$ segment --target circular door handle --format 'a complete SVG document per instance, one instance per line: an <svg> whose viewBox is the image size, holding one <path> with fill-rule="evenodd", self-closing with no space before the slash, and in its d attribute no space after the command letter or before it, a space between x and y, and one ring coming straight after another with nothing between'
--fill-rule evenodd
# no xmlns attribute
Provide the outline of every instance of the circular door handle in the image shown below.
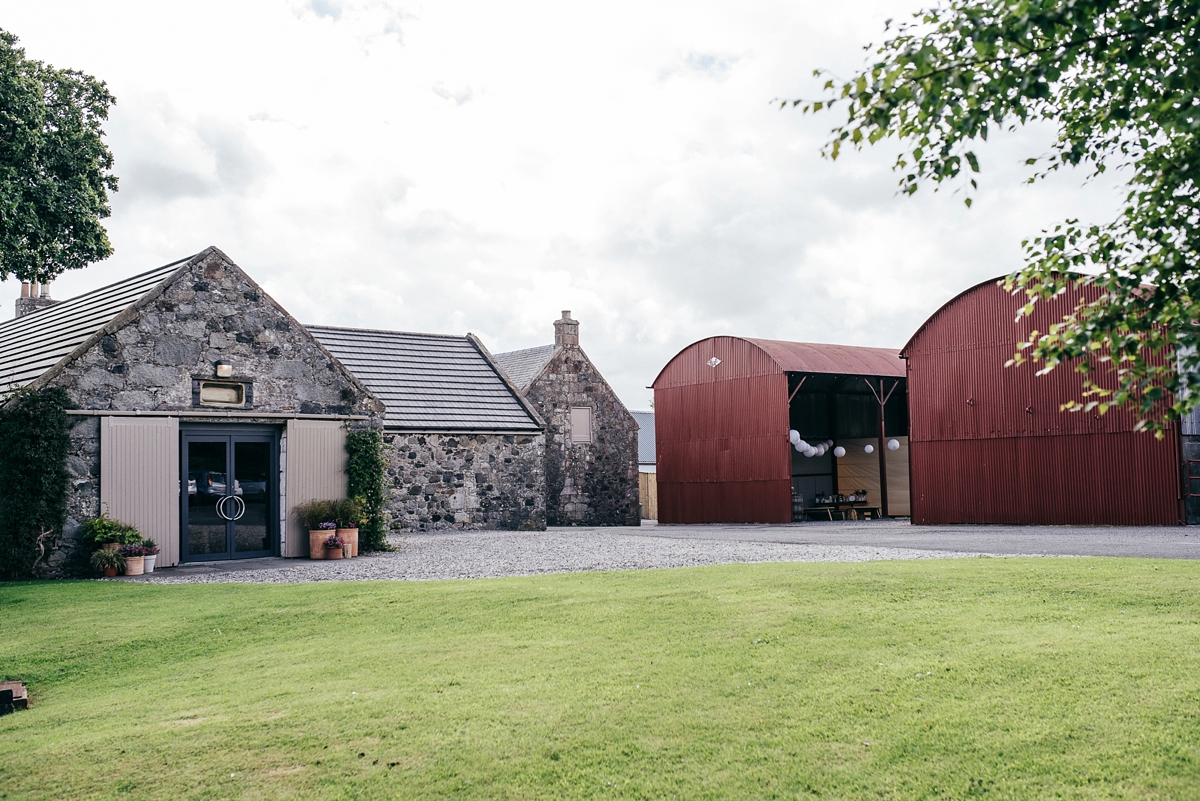
<svg viewBox="0 0 1200 801"><path fill-rule="evenodd" d="M236 496L224 496L217 501L216 511L225 521L235 521L240 515L233 517L227 514L225 508L225 503L231 499L237 501ZM235 502L235 504L235 510L237 507Z"/></svg>
<svg viewBox="0 0 1200 801"><path fill-rule="evenodd" d="M241 519L244 515L246 511L246 504L244 499L238 496L232 496L236 504L237 511L233 517L232 520L236 521Z"/></svg>

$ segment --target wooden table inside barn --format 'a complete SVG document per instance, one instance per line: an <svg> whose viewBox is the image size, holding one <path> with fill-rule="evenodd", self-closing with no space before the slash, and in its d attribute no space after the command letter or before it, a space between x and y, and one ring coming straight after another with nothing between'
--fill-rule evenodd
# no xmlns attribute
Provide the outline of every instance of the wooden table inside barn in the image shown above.
<svg viewBox="0 0 1200 801"><path fill-rule="evenodd" d="M880 519L880 507L869 505L869 501L846 501L838 502L815 504L804 509L805 520L825 520L868 519Z"/></svg>

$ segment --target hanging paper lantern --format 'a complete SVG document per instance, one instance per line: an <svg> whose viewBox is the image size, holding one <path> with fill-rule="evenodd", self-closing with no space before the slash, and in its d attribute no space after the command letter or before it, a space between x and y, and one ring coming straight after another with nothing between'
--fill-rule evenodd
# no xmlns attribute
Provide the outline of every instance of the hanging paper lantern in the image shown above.
<svg viewBox="0 0 1200 801"><path fill-rule="evenodd" d="M889 451L895 451L899 449L900 445L896 439L888 440L887 447Z"/></svg>
<svg viewBox="0 0 1200 801"><path fill-rule="evenodd" d="M869 454L873 453L874 449L874 448L871 444L867 444L864 448L865 453Z"/></svg>
<svg viewBox="0 0 1200 801"><path fill-rule="evenodd" d="M844 447L838 446L833 451L834 456L839 459L845 456L846 452Z"/></svg>
<svg viewBox="0 0 1200 801"><path fill-rule="evenodd" d="M805 456L811 458L817 455L817 448L810 446L807 450L803 451Z"/></svg>
<svg viewBox="0 0 1200 801"><path fill-rule="evenodd" d="M799 433L795 430L789 430L789 441L794 445L798 444L801 440Z"/></svg>

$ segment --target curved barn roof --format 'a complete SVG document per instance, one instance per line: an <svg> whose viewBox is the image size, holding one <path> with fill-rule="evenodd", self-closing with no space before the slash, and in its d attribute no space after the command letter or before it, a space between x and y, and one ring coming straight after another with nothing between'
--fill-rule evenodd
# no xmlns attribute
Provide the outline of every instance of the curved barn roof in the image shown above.
<svg viewBox="0 0 1200 801"><path fill-rule="evenodd" d="M926 328L960 300L986 286L995 286L1006 278L1007 274L980 282L960 292L944 303L932 314L926 320L912 335L906 343L900 350L900 358L907 358L907 353Z"/></svg>
<svg viewBox="0 0 1200 801"><path fill-rule="evenodd" d="M765 352L786 372L894 377L905 377L905 366L899 355L901 351L894 349L745 338Z"/></svg>
<svg viewBox="0 0 1200 801"><path fill-rule="evenodd" d="M671 358L656 377L652 385L657 385L660 379L683 355L720 340L744 342L761 352L783 373L793 372L815 374L905 378L906 366L896 349L773 340L722 335L703 339L689 345Z"/></svg>

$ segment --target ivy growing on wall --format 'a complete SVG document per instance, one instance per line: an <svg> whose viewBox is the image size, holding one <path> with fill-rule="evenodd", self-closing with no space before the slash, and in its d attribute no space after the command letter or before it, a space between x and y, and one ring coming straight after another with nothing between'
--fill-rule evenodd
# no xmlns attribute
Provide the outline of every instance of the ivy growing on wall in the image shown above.
<svg viewBox="0 0 1200 801"><path fill-rule="evenodd" d="M346 471L348 479L348 494L359 501L366 519L360 527L359 546L362 551L381 551L390 549L386 539L385 510L385 480L386 462L383 452L384 445L380 432L376 430L364 430L349 433L346 442L348 461Z"/></svg>
<svg viewBox="0 0 1200 801"><path fill-rule="evenodd" d="M63 389L53 388L39 392L20 390L11 395L0 410L0 559L0 578L8 580L30 576L49 539L60 532L64 523L68 482L66 467L70 421L66 411L72 404Z"/></svg>

